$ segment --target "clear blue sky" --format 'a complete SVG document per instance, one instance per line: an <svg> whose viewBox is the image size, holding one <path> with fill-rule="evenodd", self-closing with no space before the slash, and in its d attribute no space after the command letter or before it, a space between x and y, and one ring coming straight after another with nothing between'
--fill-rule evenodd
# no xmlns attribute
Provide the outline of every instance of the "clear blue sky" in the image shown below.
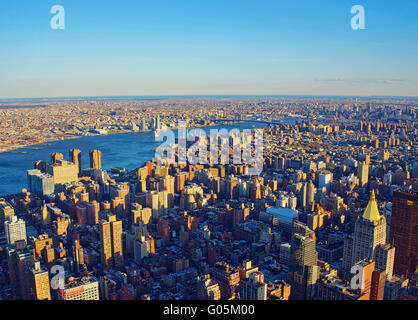
<svg viewBox="0 0 418 320"><path fill-rule="evenodd" d="M418 1L414 0L220 0L118 0L83 0L9 0L0 2L0 98L115 95L252 94L367 95L395 95L418 96ZM57 3L65 7L66 30L51 30L50 25L50 8ZM366 30L351 30L351 7L357 4L363 5L366 12Z"/></svg>

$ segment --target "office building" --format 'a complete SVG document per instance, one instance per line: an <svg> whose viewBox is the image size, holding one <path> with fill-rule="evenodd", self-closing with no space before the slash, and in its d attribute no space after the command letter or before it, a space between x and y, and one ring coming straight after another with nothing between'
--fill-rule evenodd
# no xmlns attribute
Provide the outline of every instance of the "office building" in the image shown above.
<svg viewBox="0 0 418 320"><path fill-rule="evenodd" d="M94 276L84 276L80 278L68 277L70 278L66 279L65 288L62 290L58 290L59 293L57 297L61 300L99 300L99 283Z"/></svg>
<svg viewBox="0 0 418 320"><path fill-rule="evenodd" d="M116 215L108 215L108 220L101 220L99 224L100 235L101 253L101 263L103 267L113 266L116 267L122 267L124 259L123 258L122 231L122 221L116 220Z"/></svg>
<svg viewBox="0 0 418 320"><path fill-rule="evenodd" d="M0 199L0 233L5 231L5 227L4 225L6 221L11 221L13 216L14 216L14 210L12 206L8 203L2 199Z"/></svg>
<svg viewBox="0 0 418 320"><path fill-rule="evenodd" d="M101 169L101 151L97 150L93 150L89 152L90 162L90 168L97 169Z"/></svg>
<svg viewBox="0 0 418 320"><path fill-rule="evenodd" d="M22 240L26 242L27 241L26 234L26 224L24 220L20 219L19 219L15 216L13 216L11 220L12 221L6 221L5 224L5 232L8 245L12 245L16 242Z"/></svg>
<svg viewBox="0 0 418 320"><path fill-rule="evenodd" d="M411 277L414 273L417 266L418 244L418 193L414 192L407 192L398 190L393 193L390 238L390 243L393 243L396 249L394 263L394 273L398 275L404 275Z"/></svg>
<svg viewBox="0 0 418 320"><path fill-rule="evenodd" d="M81 151L77 149L71 149L69 152L69 156L70 162L74 163L78 168L78 173L80 173L82 169L81 162Z"/></svg>
<svg viewBox="0 0 418 320"><path fill-rule="evenodd" d="M295 222L291 243L291 252L289 265L288 280L292 287L290 299L293 300L301 300L312 299L315 293L316 287L316 283L319 277L318 255L316 250L315 241L315 233L302 223L298 222Z"/></svg>
<svg viewBox="0 0 418 320"><path fill-rule="evenodd" d="M54 193L54 180L52 175L46 173L42 173L39 169L27 170L27 175L29 191L37 196L41 198L50 195Z"/></svg>

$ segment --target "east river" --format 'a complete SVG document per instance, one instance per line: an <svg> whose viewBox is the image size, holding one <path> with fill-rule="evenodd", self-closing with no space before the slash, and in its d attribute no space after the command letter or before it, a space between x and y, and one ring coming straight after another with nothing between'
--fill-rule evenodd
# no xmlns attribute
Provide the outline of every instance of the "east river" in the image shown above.
<svg viewBox="0 0 418 320"><path fill-rule="evenodd" d="M128 170L132 170L143 165L155 156L155 148L163 143L155 140L154 132L132 132L107 135L87 136L76 139L50 142L38 145L30 146L9 152L4 153L0 153L0 196L14 194L20 192L23 188L27 188L27 178L26 171L33 168L34 161L42 160L50 162L50 155L55 152L64 154L64 159L69 160L69 149L78 149L82 151L82 168L89 168L89 151L96 149L102 151L102 169L109 170L113 167L122 167ZM262 128L267 124L246 122L202 128L207 132L210 128L217 129L226 128L229 130L233 128L242 129L255 128ZM285 118L282 122L289 123L295 123L297 118Z"/></svg>

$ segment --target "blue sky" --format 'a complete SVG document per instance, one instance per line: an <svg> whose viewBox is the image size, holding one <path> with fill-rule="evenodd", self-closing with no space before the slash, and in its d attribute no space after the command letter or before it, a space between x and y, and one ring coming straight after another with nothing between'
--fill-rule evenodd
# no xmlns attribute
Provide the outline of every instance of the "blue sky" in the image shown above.
<svg viewBox="0 0 418 320"><path fill-rule="evenodd" d="M251 0L147 0L92 1L70 0L15 0L0 2L0 98L74 96L240 94L383 95L418 96L418 0L356 0ZM50 8L58 3L65 8L65 30L50 29ZM365 7L366 30L351 30L351 7L358 4Z"/></svg>

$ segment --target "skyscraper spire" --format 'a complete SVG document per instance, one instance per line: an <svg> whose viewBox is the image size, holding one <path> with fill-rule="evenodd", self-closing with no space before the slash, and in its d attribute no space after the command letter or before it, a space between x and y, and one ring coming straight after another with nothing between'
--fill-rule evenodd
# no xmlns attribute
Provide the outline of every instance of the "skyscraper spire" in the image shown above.
<svg viewBox="0 0 418 320"><path fill-rule="evenodd" d="M370 221L379 221L380 217L379 211L377 205L374 189L372 191L369 202L364 212L362 217Z"/></svg>

